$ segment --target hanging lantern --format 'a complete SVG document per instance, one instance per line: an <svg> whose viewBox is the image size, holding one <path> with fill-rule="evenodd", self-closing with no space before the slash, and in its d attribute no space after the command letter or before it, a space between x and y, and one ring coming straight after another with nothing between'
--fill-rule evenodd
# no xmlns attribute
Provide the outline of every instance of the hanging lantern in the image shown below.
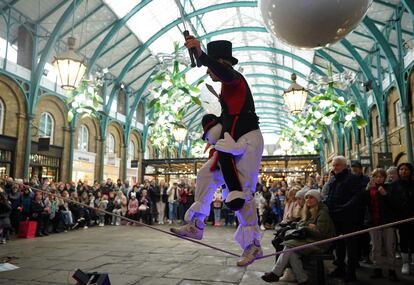
<svg viewBox="0 0 414 285"><path fill-rule="evenodd" d="M55 69L59 75L60 80L62 89L67 90L72 90L76 89L79 85L84 74L86 70L86 67L84 63L84 60L75 53L74 49L76 41L75 37L68 37L68 49L65 53L60 56L56 56L53 64Z"/></svg>
<svg viewBox="0 0 414 285"><path fill-rule="evenodd" d="M308 92L305 89L305 88L296 83L296 78L297 78L296 74L293 73L291 76L292 83L289 87L284 93L283 96L285 103L292 114L296 114L302 112L304 106L306 101Z"/></svg>
<svg viewBox="0 0 414 285"><path fill-rule="evenodd" d="M185 140L187 133L187 129L185 127L177 126L177 127L173 129L173 134L174 138L176 141L181 143L182 142Z"/></svg>

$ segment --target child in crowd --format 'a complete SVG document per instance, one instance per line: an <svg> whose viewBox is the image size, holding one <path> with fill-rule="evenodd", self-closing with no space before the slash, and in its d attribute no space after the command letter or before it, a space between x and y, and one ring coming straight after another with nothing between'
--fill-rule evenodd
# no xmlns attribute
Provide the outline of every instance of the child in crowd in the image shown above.
<svg viewBox="0 0 414 285"><path fill-rule="evenodd" d="M102 195L101 201L100 199L98 206L98 209L101 210L105 211L108 205L108 196L106 195ZM99 226L102 227L105 225L105 213L100 211L97 211L97 214L99 218Z"/></svg>

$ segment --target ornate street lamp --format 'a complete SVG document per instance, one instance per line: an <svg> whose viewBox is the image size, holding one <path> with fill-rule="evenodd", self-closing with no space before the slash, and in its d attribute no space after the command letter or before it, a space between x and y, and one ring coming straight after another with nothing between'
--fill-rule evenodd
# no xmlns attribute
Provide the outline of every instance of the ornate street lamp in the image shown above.
<svg viewBox="0 0 414 285"><path fill-rule="evenodd" d="M72 90L76 89L79 85L84 74L86 70L86 67L84 63L84 60L75 53L74 49L76 41L75 37L68 37L68 51L59 56L55 56L55 60L53 61L54 69L58 72L61 83L62 89L67 90Z"/></svg>
<svg viewBox="0 0 414 285"><path fill-rule="evenodd" d="M305 89L305 88L296 83L297 76L294 72L291 76L291 78L292 82L288 89L283 93L283 96L285 103L292 114L296 114L302 112L304 106L306 101L308 92Z"/></svg>
<svg viewBox="0 0 414 285"><path fill-rule="evenodd" d="M173 129L173 135L175 140L180 143L184 141L186 137L187 133L187 129L181 126L178 126Z"/></svg>

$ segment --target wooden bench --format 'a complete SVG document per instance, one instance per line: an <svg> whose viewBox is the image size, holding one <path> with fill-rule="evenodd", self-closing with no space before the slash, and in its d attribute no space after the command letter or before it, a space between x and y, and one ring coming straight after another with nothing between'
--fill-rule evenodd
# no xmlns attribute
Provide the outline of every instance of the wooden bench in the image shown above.
<svg viewBox="0 0 414 285"><path fill-rule="evenodd" d="M325 253L313 254L306 256L303 257L303 264L306 265L311 263L314 262L316 263L316 272L317 284L324 285L326 284L325 271L324 261L327 260L334 260L334 256L331 252L327 252Z"/></svg>

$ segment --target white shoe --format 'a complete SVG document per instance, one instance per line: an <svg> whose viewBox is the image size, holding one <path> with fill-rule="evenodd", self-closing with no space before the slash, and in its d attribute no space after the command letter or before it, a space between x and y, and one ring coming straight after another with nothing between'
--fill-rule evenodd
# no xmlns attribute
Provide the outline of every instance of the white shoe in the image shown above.
<svg viewBox="0 0 414 285"><path fill-rule="evenodd" d="M405 275L409 275L410 273L410 268L409 263L404 263L401 270L401 273Z"/></svg>
<svg viewBox="0 0 414 285"><path fill-rule="evenodd" d="M114 225L119 226L120 226L120 223L118 222Z"/></svg>
<svg viewBox="0 0 414 285"><path fill-rule="evenodd" d="M199 240L201 240L203 236L203 232L205 227L205 223L197 219L195 219L195 220L178 228L171 228L170 231L178 235L187 237Z"/></svg>
<svg viewBox="0 0 414 285"><path fill-rule="evenodd" d="M167 222L170 224L172 224L172 221L170 220Z"/></svg>
<svg viewBox="0 0 414 285"><path fill-rule="evenodd" d="M88 226L84 226L83 229L88 229Z"/></svg>
<svg viewBox="0 0 414 285"><path fill-rule="evenodd" d="M279 280L279 281L286 282L292 282L296 281L296 279L291 269L290 268L286 268L282 276Z"/></svg>
<svg viewBox="0 0 414 285"><path fill-rule="evenodd" d="M237 266L247 266L253 262L257 258L263 256L263 252L261 248L261 246L256 246L255 244L251 244L244 250L240 260L237 261Z"/></svg>
<svg viewBox="0 0 414 285"><path fill-rule="evenodd" d="M263 224L260 226L260 229L263 231L267 230L266 229Z"/></svg>

